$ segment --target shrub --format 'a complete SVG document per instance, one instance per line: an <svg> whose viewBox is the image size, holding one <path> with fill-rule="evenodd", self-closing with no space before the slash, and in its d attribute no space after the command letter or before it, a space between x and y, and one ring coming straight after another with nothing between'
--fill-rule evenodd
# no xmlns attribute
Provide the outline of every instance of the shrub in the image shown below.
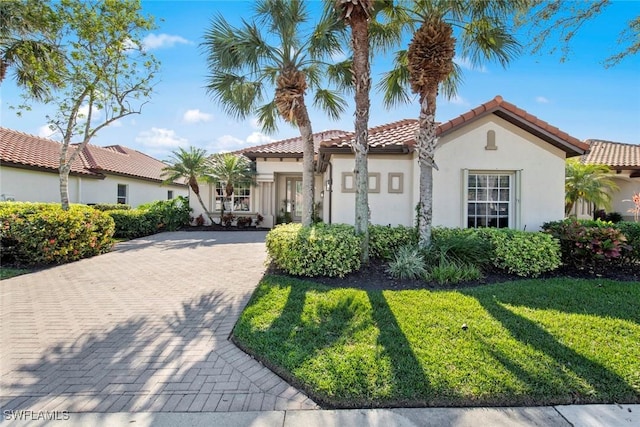
<svg viewBox="0 0 640 427"><path fill-rule="evenodd" d="M541 233L510 230L506 232L502 230L496 230L491 239L494 246L494 266L519 276L530 277L536 277L542 273L556 269L561 265L561 251L558 241L548 234Z"/></svg>
<svg viewBox="0 0 640 427"><path fill-rule="evenodd" d="M293 275L314 277L313 276L343 277L349 273L360 268L360 240L356 235L352 226L341 224L330 225L320 224L308 227L293 223L276 226L266 235L266 247L269 256L276 266L288 273Z"/></svg>
<svg viewBox="0 0 640 427"><path fill-rule="evenodd" d="M7 262L28 265L61 264L104 253L109 251L113 242L114 222L107 214L87 206L79 205L71 205L68 211L64 211L59 204L37 203L0 203L0 253L3 264Z"/></svg>
<svg viewBox="0 0 640 427"><path fill-rule="evenodd" d="M224 214L221 219L221 224L226 227L231 227L231 226L233 222L236 218L232 213L226 213L228 214Z"/></svg>
<svg viewBox="0 0 640 427"><path fill-rule="evenodd" d="M192 210L189 206L188 197L180 196L169 200L160 200L139 206L138 210L148 211L150 214L155 215L158 221L158 230L169 231L175 231L185 226L189 225L189 217Z"/></svg>
<svg viewBox="0 0 640 427"><path fill-rule="evenodd" d="M426 275L426 279L435 281L442 285L443 284L455 284L463 281L476 280L483 277L481 270L475 265L452 260L451 260L444 256L441 256L437 263L429 268Z"/></svg>
<svg viewBox="0 0 640 427"><path fill-rule="evenodd" d="M99 203L97 204L89 205L93 208L101 211L122 210L131 210L131 206L127 204L115 204Z"/></svg>
<svg viewBox="0 0 640 427"><path fill-rule="evenodd" d="M543 229L548 233L560 241L563 262L577 266L594 266L601 263L621 260L626 253L632 249L626 242L626 237L614 223L597 220L593 221L581 221L570 218L562 221L557 221L543 224Z"/></svg>
<svg viewBox="0 0 640 427"><path fill-rule="evenodd" d="M369 248L369 253L371 258L378 258L387 260L392 259L394 255L400 248L404 246L417 244L417 233L414 227L395 226L397 227L377 225L369 225L369 232L370 237Z"/></svg>
<svg viewBox="0 0 640 427"><path fill-rule="evenodd" d="M239 216L236 221L236 224L238 228L245 228L251 226L253 220L251 217L245 216Z"/></svg>
<svg viewBox="0 0 640 427"><path fill-rule="evenodd" d="M482 238L476 229L444 228L437 227L433 229L432 240L432 245L429 251L429 258L436 261L444 257L448 259L459 263L481 267L488 266L491 262L493 254L493 248L489 239Z"/></svg>
<svg viewBox="0 0 640 427"><path fill-rule="evenodd" d="M627 250L624 255L631 261L640 263L640 223L637 222L623 221L616 224L616 228L622 232L626 238L626 242L628 246Z"/></svg>
<svg viewBox="0 0 640 427"><path fill-rule="evenodd" d="M159 224L157 215L148 211L140 210L139 209L126 211L108 211L107 213L112 217L115 222L115 230L114 237L128 239L132 239L157 233L159 230Z"/></svg>
<svg viewBox="0 0 640 427"><path fill-rule="evenodd" d="M393 259L389 264L386 272L396 279L410 279L425 278L427 271L425 267L425 261L418 247L413 245L409 245L400 247Z"/></svg>

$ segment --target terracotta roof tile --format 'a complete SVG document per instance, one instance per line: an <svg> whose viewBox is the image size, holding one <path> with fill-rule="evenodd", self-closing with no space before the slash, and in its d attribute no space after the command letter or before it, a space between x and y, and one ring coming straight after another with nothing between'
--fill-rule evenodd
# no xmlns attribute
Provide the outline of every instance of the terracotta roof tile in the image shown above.
<svg viewBox="0 0 640 427"><path fill-rule="evenodd" d="M582 162L590 164L602 164L607 165L613 168L621 168L628 167L635 168L640 167L640 145L622 143L609 141L591 139L586 141L590 146L590 151L582 157Z"/></svg>
<svg viewBox="0 0 640 427"><path fill-rule="evenodd" d="M371 128L368 135L369 146L372 148L383 148L396 146L399 147L404 146L413 147L415 144L415 136L418 129L418 121L413 119L403 120ZM337 148L350 147L354 140L354 134L351 133L340 138L322 141L322 147L330 148Z"/></svg>
<svg viewBox="0 0 640 427"><path fill-rule="evenodd" d="M242 153L249 157L259 157L262 155L276 155L280 154L287 155L302 155L303 149L303 144L302 137L298 136L293 138L286 139L262 145L247 148L237 151L237 153ZM325 140L329 140L350 134L350 132L335 130L330 130L322 132L314 133L314 152L317 153L321 142Z"/></svg>
<svg viewBox="0 0 640 427"><path fill-rule="evenodd" d="M105 173L110 173L157 181L162 181L162 170L166 165L162 162L138 151L130 148L118 145L103 147L88 144L72 166L72 172L100 177ZM9 163L47 169L58 169L59 163L60 143L55 141L0 127L0 158L3 163Z"/></svg>

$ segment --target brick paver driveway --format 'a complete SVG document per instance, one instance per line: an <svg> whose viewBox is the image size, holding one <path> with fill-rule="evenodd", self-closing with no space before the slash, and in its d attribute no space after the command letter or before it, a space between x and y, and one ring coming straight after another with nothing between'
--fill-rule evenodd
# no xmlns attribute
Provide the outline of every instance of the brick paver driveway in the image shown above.
<svg viewBox="0 0 640 427"><path fill-rule="evenodd" d="M0 327L2 342L0 352L0 401L2 410L126 412L131 411L237 411L316 408L314 402L237 348L227 338L233 326L264 271L264 232L181 232L165 233L120 244L111 253L0 282Z"/></svg>

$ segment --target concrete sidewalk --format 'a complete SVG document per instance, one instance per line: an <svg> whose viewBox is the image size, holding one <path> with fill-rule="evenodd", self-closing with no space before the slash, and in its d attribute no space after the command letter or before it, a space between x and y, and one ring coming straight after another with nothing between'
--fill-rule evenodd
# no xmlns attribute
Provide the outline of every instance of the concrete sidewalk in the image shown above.
<svg viewBox="0 0 640 427"><path fill-rule="evenodd" d="M556 427L597 427L636 426L640 425L640 405L573 405L567 406L520 408L443 408L328 410L307 410L212 413L117 413L21 414L25 417L38 418L38 416L57 415L60 421L24 420L7 420L7 414L3 412L3 420L0 425L25 427L46 426L80 427L97 426L171 427L178 426L207 427L211 426L222 427L337 427L341 426L358 427L372 426L381 427L466 427L477 426L508 427L533 426Z"/></svg>

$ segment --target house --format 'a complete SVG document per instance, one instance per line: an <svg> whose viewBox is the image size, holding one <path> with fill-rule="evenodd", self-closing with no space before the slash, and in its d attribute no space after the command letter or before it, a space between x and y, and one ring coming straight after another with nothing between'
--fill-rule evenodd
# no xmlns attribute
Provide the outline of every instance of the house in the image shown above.
<svg viewBox="0 0 640 427"><path fill-rule="evenodd" d="M611 212L619 212L625 220L633 220L633 214L628 211L634 206L626 200L630 200L634 193L640 193L640 145L629 144L595 139L589 139L585 141L589 146L589 152L582 156L581 161L587 164L600 164L607 165L612 171L611 177L619 188L612 196ZM579 217L593 217L593 206L586 203L576 203L575 212Z"/></svg>
<svg viewBox="0 0 640 427"><path fill-rule="evenodd" d="M439 170L434 171L434 197L433 225L452 227L470 227L489 226L536 230L546 221L561 219L564 215L564 189L565 159L582 155L589 149L588 145L497 96L493 99L464 114L438 126L436 160ZM368 165L369 175L369 199L371 222L375 224L414 225L415 209L419 199L419 169L415 138L418 120L403 120L370 129ZM236 215L262 214L265 226L272 226L286 213L295 221L301 218L302 138L293 138L241 150L242 154L254 161L257 174L257 186L240 189L238 196L248 201ZM318 215L327 223L354 223L354 158L349 145L355 134L343 131L329 131L314 134L316 153L315 199L318 204ZM208 209L214 212L222 197L221 184L203 184L202 196ZM202 209L192 202L195 216Z"/></svg>
<svg viewBox="0 0 640 427"><path fill-rule="evenodd" d="M185 184L178 182L168 185L162 185L162 169L166 164L135 150L119 145L103 147L88 144L72 165L69 177L69 198L71 203L95 204L100 203L124 203L134 207L157 200L164 200L188 195L188 190ZM0 196L2 200L42 202L60 202L59 177L58 170L61 144L55 141L0 127Z"/></svg>

